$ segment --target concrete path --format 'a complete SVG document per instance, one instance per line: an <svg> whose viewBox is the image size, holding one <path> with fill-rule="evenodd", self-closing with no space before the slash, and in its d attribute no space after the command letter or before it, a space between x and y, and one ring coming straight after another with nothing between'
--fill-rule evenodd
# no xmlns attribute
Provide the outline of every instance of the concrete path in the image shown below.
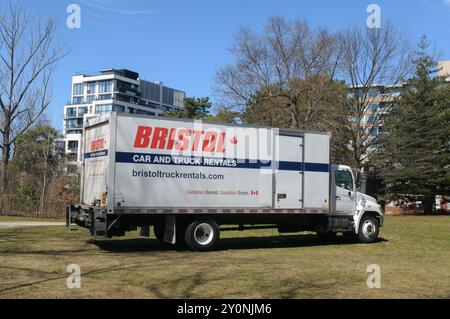
<svg viewBox="0 0 450 319"><path fill-rule="evenodd" d="M63 222L33 222L21 221L19 222L0 222L0 228L4 228L21 227L25 227L44 226L62 226L66 224Z"/></svg>

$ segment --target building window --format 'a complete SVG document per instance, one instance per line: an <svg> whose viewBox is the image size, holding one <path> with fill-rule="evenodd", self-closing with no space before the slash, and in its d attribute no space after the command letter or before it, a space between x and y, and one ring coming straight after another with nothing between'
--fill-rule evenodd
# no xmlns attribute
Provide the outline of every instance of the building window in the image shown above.
<svg viewBox="0 0 450 319"><path fill-rule="evenodd" d="M78 148L78 141L68 141L68 149L72 152L77 152Z"/></svg>
<svg viewBox="0 0 450 319"><path fill-rule="evenodd" d="M76 117L76 108L67 108L66 111L66 116L69 117Z"/></svg>
<svg viewBox="0 0 450 319"><path fill-rule="evenodd" d="M371 97L377 97L380 93L380 92L379 88L375 88L377 87L373 88L370 88L368 91L368 96Z"/></svg>
<svg viewBox="0 0 450 319"><path fill-rule="evenodd" d="M98 100L107 100L112 99L112 95L110 94L102 94L98 96Z"/></svg>
<svg viewBox="0 0 450 319"><path fill-rule="evenodd" d="M91 103L93 102L95 96L93 95L88 95L86 101L86 102L90 104Z"/></svg>
<svg viewBox="0 0 450 319"><path fill-rule="evenodd" d="M87 84L86 82L87 94L95 94L96 88L96 82L88 82Z"/></svg>
<svg viewBox="0 0 450 319"><path fill-rule="evenodd" d="M136 109L136 114L140 114L151 115L155 115L155 114L154 112L146 111L138 109Z"/></svg>
<svg viewBox="0 0 450 319"><path fill-rule="evenodd" d="M98 104L97 106L96 104L96 113L100 113L115 112L125 112L125 107L121 105L102 104Z"/></svg>
<svg viewBox="0 0 450 319"><path fill-rule="evenodd" d="M376 112L379 105L378 103L370 103L368 108L368 112L374 113Z"/></svg>
<svg viewBox="0 0 450 319"><path fill-rule="evenodd" d="M396 88L389 88L386 90L386 94L393 96L399 96L401 94L402 88L398 88L394 87Z"/></svg>
<svg viewBox="0 0 450 319"><path fill-rule="evenodd" d="M112 110L112 105L110 104L99 104L95 106L95 113L100 113L111 112Z"/></svg>
<svg viewBox="0 0 450 319"><path fill-rule="evenodd" d="M99 81L99 93L113 92L112 91L112 80L107 80L103 81Z"/></svg>
<svg viewBox="0 0 450 319"><path fill-rule="evenodd" d="M82 104L83 102L83 97L81 96L77 96L79 97L73 97L73 99L72 103L75 104Z"/></svg>
<svg viewBox="0 0 450 319"><path fill-rule="evenodd" d="M180 91L175 91L174 94L174 106L177 107L184 107L184 103L185 93Z"/></svg>
<svg viewBox="0 0 450 319"><path fill-rule="evenodd" d="M119 94L116 94L116 99L119 101L127 102L128 103L132 103L132 98L128 96L124 96Z"/></svg>
<svg viewBox="0 0 450 319"><path fill-rule="evenodd" d="M369 116L368 117L367 122L370 123L375 123L377 120L377 116L371 115Z"/></svg>
<svg viewBox="0 0 450 319"><path fill-rule="evenodd" d="M78 113L80 117L83 116L86 112L87 114L87 107L81 107L78 109Z"/></svg>
<svg viewBox="0 0 450 319"><path fill-rule="evenodd" d="M113 111L120 112L125 112L125 107L121 105L113 105Z"/></svg>
<svg viewBox="0 0 450 319"><path fill-rule="evenodd" d="M82 95L84 94L83 89L83 83L77 83L73 85L73 93L74 97L76 95Z"/></svg>
<svg viewBox="0 0 450 319"><path fill-rule="evenodd" d="M81 119L70 119L66 120L66 127L69 128L82 128L83 124L83 120Z"/></svg>
<svg viewBox="0 0 450 319"><path fill-rule="evenodd" d="M376 127L372 127L374 128L371 128L369 132L371 133L369 135L372 137L376 137L378 134L379 133L377 128Z"/></svg>
<svg viewBox="0 0 450 319"><path fill-rule="evenodd" d="M162 108L159 104L151 103L152 102L148 103L149 107L156 109L160 109Z"/></svg>

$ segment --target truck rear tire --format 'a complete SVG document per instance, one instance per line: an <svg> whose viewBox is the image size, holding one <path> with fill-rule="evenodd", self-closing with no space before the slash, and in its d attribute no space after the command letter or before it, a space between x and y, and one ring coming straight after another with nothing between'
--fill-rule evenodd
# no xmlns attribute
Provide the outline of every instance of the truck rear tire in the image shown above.
<svg viewBox="0 0 450 319"><path fill-rule="evenodd" d="M379 230L379 224L378 219L372 216L363 216L359 224L358 237L359 241L362 243L371 243L375 242L378 238Z"/></svg>
<svg viewBox="0 0 450 319"><path fill-rule="evenodd" d="M190 249L194 251L206 251L212 249L216 243L220 236L220 229L218 225L213 221L207 220L202 221L195 221L189 224L186 229L185 234L185 242Z"/></svg>

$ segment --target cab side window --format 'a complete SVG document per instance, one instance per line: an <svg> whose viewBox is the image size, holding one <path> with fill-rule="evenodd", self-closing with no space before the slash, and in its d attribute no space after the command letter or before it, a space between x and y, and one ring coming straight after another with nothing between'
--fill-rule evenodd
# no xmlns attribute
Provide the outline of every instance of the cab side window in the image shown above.
<svg viewBox="0 0 450 319"><path fill-rule="evenodd" d="M335 173L335 180L336 186L349 190L353 190L353 181L351 172L346 170L336 170Z"/></svg>

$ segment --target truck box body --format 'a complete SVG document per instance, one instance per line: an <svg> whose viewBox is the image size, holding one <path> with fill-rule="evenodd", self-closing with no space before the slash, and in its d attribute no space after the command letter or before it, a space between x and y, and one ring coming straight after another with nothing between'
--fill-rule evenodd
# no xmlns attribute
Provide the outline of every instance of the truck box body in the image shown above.
<svg viewBox="0 0 450 319"><path fill-rule="evenodd" d="M138 213L142 214L165 213L328 213L330 202L330 134L306 131L207 123L196 121L172 119L120 113L112 113L106 116L88 120L83 134L83 148L84 156L82 170L81 203L86 205L106 207L108 213Z"/></svg>

